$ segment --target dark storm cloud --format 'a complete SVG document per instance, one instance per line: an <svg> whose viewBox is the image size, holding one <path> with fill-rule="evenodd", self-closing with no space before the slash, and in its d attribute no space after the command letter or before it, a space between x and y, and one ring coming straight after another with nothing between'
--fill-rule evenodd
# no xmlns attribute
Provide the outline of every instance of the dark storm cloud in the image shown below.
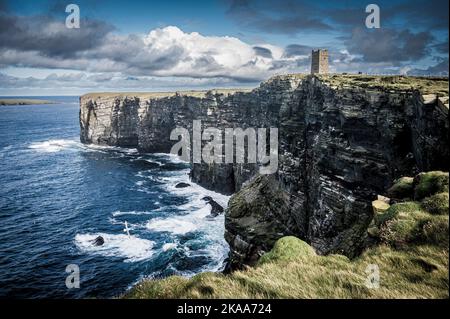
<svg viewBox="0 0 450 319"><path fill-rule="evenodd" d="M38 51L50 57L66 58L75 56L78 52L96 48L102 43L108 33L115 29L110 25L100 21L85 19L80 22L82 27L78 29L69 29L65 27L65 19L56 20L51 17L37 16L24 17L11 15L0 13L0 49L11 49L21 51Z"/></svg>
<svg viewBox="0 0 450 319"><path fill-rule="evenodd" d="M284 56L288 58L290 57L299 56L310 55L313 48L309 46L296 44L291 44L286 47L284 51Z"/></svg>
<svg viewBox="0 0 450 319"><path fill-rule="evenodd" d="M8 25L0 31L0 37L3 47L25 51L41 51L49 56L62 57L70 57L78 52L96 48L102 43L108 33L113 30L113 27L101 21L89 20L81 20L82 29L67 29L63 22L56 21L48 17L35 17L30 19L13 17L6 17L6 20L1 17L0 24L4 22Z"/></svg>
<svg viewBox="0 0 450 319"><path fill-rule="evenodd" d="M446 41L439 43L435 44L433 47L437 52L443 54L447 54L448 56L449 50L449 40L447 39Z"/></svg>
<svg viewBox="0 0 450 319"><path fill-rule="evenodd" d="M449 4L448 0L412 0L408 1L404 1L401 3L391 7L384 13L387 18L398 16L402 16L410 25L423 26L432 29L441 29L448 30L449 24Z"/></svg>
<svg viewBox="0 0 450 319"><path fill-rule="evenodd" d="M9 6L7 0L0 0L0 13L9 11Z"/></svg>
<svg viewBox="0 0 450 319"><path fill-rule="evenodd" d="M295 34L299 32L312 30L321 31L345 31L363 25L367 16L365 9L370 2L358 1L328 3L306 0L228 0L229 7L227 13L233 19L244 26L266 32L273 33ZM415 0L385 1L381 0L377 2L381 10L382 24L391 25L396 25L400 24L412 26L413 25L428 29L448 29L449 20L448 16L449 4L448 0Z"/></svg>
<svg viewBox="0 0 450 319"><path fill-rule="evenodd" d="M279 33L294 34L302 30L330 30L333 28L318 16L314 6L309 3L304 3L301 1L273 1L261 0L257 1L247 0L233 0L229 1L229 8L226 14L245 27L256 30L261 30L268 33Z"/></svg>
<svg viewBox="0 0 450 319"><path fill-rule="evenodd" d="M254 45L253 50L254 50L256 55L268 58L273 58L271 50L263 47L255 46Z"/></svg>
<svg viewBox="0 0 450 319"><path fill-rule="evenodd" d="M431 66L425 69L414 69L409 71L407 75L426 75L424 76L433 75L448 76L449 74L449 61L448 57L444 58L434 66Z"/></svg>
<svg viewBox="0 0 450 319"><path fill-rule="evenodd" d="M430 51L429 45L433 42L433 37L430 32L425 32L413 33L409 30L401 31L392 30L384 28L371 30L361 28L353 29L352 35L345 42L350 53L361 55L363 60L367 62L379 62L388 61L393 63L420 59L426 56Z"/></svg>

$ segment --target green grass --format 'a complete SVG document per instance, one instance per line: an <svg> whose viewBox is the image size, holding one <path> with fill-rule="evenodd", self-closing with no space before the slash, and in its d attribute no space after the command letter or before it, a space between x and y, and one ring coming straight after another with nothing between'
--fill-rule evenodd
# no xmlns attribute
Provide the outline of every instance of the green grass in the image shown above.
<svg viewBox="0 0 450 319"><path fill-rule="evenodd" d="M275 244L271 251L263 255L258 262L261 265L269 262L278 261L291 261L296 260L299 255L306 257L315 255L315 251L311 246L295 237L289 236L278 240Z"/></svg>
<svg viewBox="0 0 450 319"><path fill-rule="evenodd" d="M439 193L426 198L422 201L422 207L430 213L436 215L442 215L449 214L449 195L448 191L443 193Z"/></svg>
<svg viewBox="0 0 450 319"><path fill-rule="evenodd" d="M189 279L178 276L142 281L125 294L122 298L449 298L449 234L448 193L432 193L443 189L442 174L432 173L422 174L415 184L420 190L420 194L430 194L422 202L410 201L396 203L383 212L375 214L369 233L376 243L369 247L358 257L352 260L342 255L321 256L316 254L313 248L305 242L295 237L284 237L276 241L272 250L262 256L255 267L249 267L226 275L221 273L201 273ZM375 265L379 269L380 283L379 288L372 288L366 284L370 272L368 267ZM447 202L447 212L443 209L445 198Z"/></svg>
<svg viewBox="0 0 450 319"><path fill-rule="evenodd" d="M437 94L442 97L448 97L449 93L448 78L438 78L403 76L387 76L365 75L356 75L331 74L327 75L318 75L321 80L332 87L339 88L352 88L356 87L374 89L382 89L403 92L415 90L419 90L423 95L432 94Z"/></svg>
<svg viewBox="0 0 450 319"><path fill-rule="evenodd" d="M388 210L381 214L374 216L374 221L376 226L379 227L388 221L393 219L399 215L409 215L425 213L425 212L419 202L401 202L390 206Z"/></svg>
<svg viewBox="0 0 450 319"><path fill-rule="evenodd" d="M413 198L414 194L414 186L413 184L414 178L410 177L403 177L395 181L394 185L388 190L388 196L392 198L396 198L400 199L407 198Z"/></svg>
<svg viewBox="0 0 450 319"><path fill-rule="evenodd" d="M437 193L449 192L449 176L448 172L436 171L430 171L432 172L422 173L416 176L414 179L415 188L414 193L414 199L419 200Z"/></svg>
<svg viewBox="0 0 450 319"><path fill-rule="evenodd" d="M318 256L302 241L294 237L286 237L280 239L267 258L263 258L256 267L250 268L227 275L216 273L202 273L190 279L174 276L159 280L147 280L140 283L122 297L127 298L287 298L448 298L448 249L427 245L414 246L406 250L397 250L385 245L381 245L367 251L353 261L341 255ZM368 277L367 269L369 265L377 265L380 273L380 287L375 290L365 285Z"/></svg>

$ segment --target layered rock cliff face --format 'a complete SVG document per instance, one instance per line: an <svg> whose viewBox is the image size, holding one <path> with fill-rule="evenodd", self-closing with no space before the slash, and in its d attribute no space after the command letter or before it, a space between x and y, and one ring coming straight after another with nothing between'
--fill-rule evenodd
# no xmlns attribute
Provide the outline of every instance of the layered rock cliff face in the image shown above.
<svg viewBox="0 0 450 319"><path fill-rule="evenodd" d="M177 126L192 129L192 120L201 120L204 128L212 126L218 128L279 127L279 171L272 175L259 175L256 164L192 164L191 178L205 187L233 195L226 213L226 239L230 245L230 268L236 268L244 264L252 264L282 236L294 235L308 241L320 254L340 253L350 256L358 255L364 244L367 227L373 217L371 202L378 194L383 194L396 178L416 172L438 169L448 171L448 96L448 81L440 79L419 79L388 77L286 75L272 78L251 92L220 92L130 95L89 94L80 98L81 142L88 143L134 147L147 152L168 152L175 142L169 139L171 130Z"/></svg>

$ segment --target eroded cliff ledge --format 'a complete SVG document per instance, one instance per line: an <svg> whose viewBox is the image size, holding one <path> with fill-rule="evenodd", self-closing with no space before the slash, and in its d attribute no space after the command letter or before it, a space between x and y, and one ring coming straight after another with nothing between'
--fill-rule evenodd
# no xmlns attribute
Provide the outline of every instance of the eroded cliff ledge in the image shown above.
<svg viewBox="0 0 450 319"><path fill-rule="evenodd" d="M294 235L307 241L321 254L340 253L350 256L357 255L364 244L367 227L373 216L371 201L379 194L383 194L396 178L422 171L437 170L448 171L448 79L342 75L318 76L287 75L271 78L252 91L223 91L137 94L88 94L80 98L81 142L137 148L146 152L168 152L174 142L169 140L171 130L178 126L192 130L192 120L201 120L204 128L212 126L217 128L240 127L279 127L279 171L271 176L257 176L257 166L250 164L196 164L192 166L191 179L205 187L229 194L236 193L231 199L226 215L226 239L230 245L230 266L235 269L243 264L252 264L282 236Z"/></svg>

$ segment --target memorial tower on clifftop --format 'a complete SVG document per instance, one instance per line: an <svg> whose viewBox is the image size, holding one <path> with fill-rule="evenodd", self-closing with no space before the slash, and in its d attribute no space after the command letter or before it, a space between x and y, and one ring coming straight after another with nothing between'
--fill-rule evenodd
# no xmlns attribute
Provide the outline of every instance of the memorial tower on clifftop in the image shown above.
<svg viewBox="0 0 450 319"><path fill-rule="evenodd" d="M329 70L328 61L328 50L324 50L318 49L320 50L313 50L312 52L311 67L311 74L327 74Z"/></svg>

